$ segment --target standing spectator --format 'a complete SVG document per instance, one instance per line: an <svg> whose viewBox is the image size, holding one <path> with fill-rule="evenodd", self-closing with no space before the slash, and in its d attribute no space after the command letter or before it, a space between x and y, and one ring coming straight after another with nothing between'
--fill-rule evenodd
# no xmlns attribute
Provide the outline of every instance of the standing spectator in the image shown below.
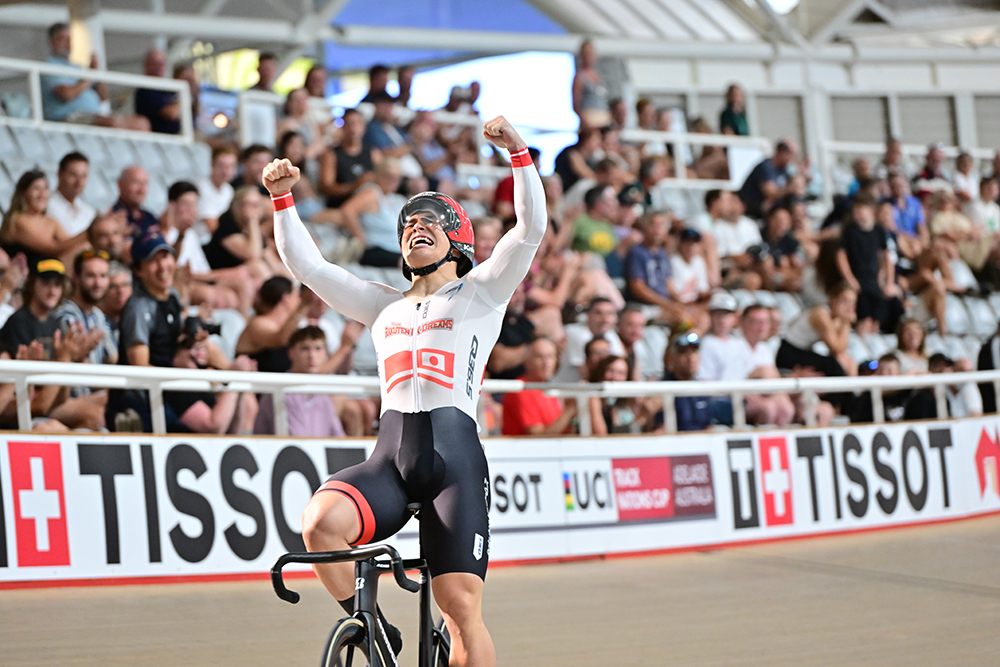
<svg viewBox="0 0 1000 667"><path fill-rule="evenodd" d="M396 98L397 104L403 107L408 107L410 99L413 79L416 73L416 68L412 66L403 66L397 70L397 79L399 92Z"/></svg>
<svg viewBox="0 0 1000 667"><path fill-rule="evenodd" d="M663 381L694 381L700 366L700 338L696 332L676 333L668 344L664 361L667 372L663 377ZM707 396L676 396L674 400L677 430L681 432L706 430L712 425L713 417L712 399Z"/></svg>
<svg viewBox="0 0 1000 667"><path fill-rule="evenodd" d="M249 320L236 345L237 354L247 355L256 362L258 370L265 372L287 372L292 362L288 354L288 346L292 335L299 327L300 321L310 308L310 301L301 298L298 292L294 290L290 280L282 276L275 276L265 281L261 287L254 308L255 314Z"/></svg>
<svg viewBox="0 0 1000 667"><path fill-rule="evenodd" d="M172 91L153 89L140 88L135 91L134 107L137 114L148 119L152 131L160 133L175 134L180 133L180 124L181 110L178 93ZM146 55L143 62L144 74L150 77L163 78L166 73L166 58L164 53L158 50L150 50Z"/></svg>
<svg viewBox="0 0 1000 667"><path fill-rule="evenodd" d="M343 126L340 144L322 155L320 162L319 191L327 198L326 203L329 208L338 208L360 187L374 178L374 165L381 161L381 152L365 144L363 140L366 133L366 124L364 118L357 109L346 109L343 115Z"/></svg>
<svg viewBox="0 0 1000 667"><path fill-rule="evenodd" d="M243 149L240 158L241 172L232 182L233 189L237 190L245 186L254 186L262 196L269 198L269 194L263 184L262 179L263 169L273 158L272 150L266 146L259 144L253 144Z"/></svg>
<svg viewBox="0 0 1000 667"><path fill-rule="evenodd" d="M567 344L563 354L556 380L560 382L578 382L581 378L580 372L585 360L584 348L588 341L595 337L607 339L610 344L612 355L624 356L625 351L624 346L614 330L617 322L617 312L612 302L608 298L598 297L591 301L587 311L586 324L573 323L566 326Z"/></svg>
<svg viewBox="0 0 1000 667"><path fill-rule="evenodd" d="M976 199L979 194L979 185L980 179L978 174L974 170L975 161L971 155L966 152L962 152L958 157L956 161L956 169L952 181L954 192L963 206Z"/></svg>
<svg viewBox="0 0 1000 667"><path fill-rule="evenodd" d="M250 90L254 90L270 92L277 74L277 58L273 53L267 52L261 52L258 57L257 71L258 75L258 81Z"/></svg>
<svg viewBox="0 0 1000 667"><path fill-rule="evenodd" d="M27 257L29 267L36 264L38 260L48 257L69 258L87 244L86 234L82 232L74 236L67 235L60 223L46 214L49 197L48 181L43 171L32 170L25 173L18 179L8 208L0 225L0 245L10 258L22 253Z"/></svg>
<svg viewBox="0 0 1000 667"><path fill-rule="evenodd" d="M608 92L599 73L594 68L597 58L593 43L589 40L585 40L580 47L577 65L577 70L572 83L572 104L574 112L579 116L581 128L603 128L611 122L608 100Z"/></svg>
<svg viewBox="0 0 1000 667"><path fill-rule="evenodd" d="M86 231L86 239L92 248L106 252L112 261L122 260L124 249L125 223L125 212L109 213L97 217Z"/></svg>
<svg viewBox="0 0 1000 667"><path fill-rule="evenodd" d="M214 232L218 225L218 218L228 210L231 204L234 192L231 182L236 176L238 156L236 149L228 145L213 147L211 161L211 170L209 176L200 178L196 183L199 193L199 215L206 226L209 233ZM202 239L203 244L208 239Z"/></svg>
<svg viewBox="0 0 1000 667"><path fill-rule="evenodd" d="M87 124L109 127L118 127L143 131L150 130L148 121L140 116L118 117L106 114L105 107L108 96L106 85L88 79L62 75L43 75L41 79L42 107L45 120ZM69 24L57 23L49 27L48 34L51 55L46 62L67 67L78 67L69 62L71 47L71 37ZM89 66L90 70L98 69L97 55L91 54ZM82 74L86 70L79 68Z"/></svg>
<svg viewBox="0 0 1000 667"><path fill-rule="evenodd" d="M577 414L575 401L567 401L565 406L559 398L547 396L541 389L525 389L519 392L512 392L504 395L502 435L557 435L565 432ZM545 383L550 381L555 372L558 359L558 351L554 342L547 338L539 337L530 342L524 364L524 373L521 379L526 382Z"/></svg>
<svg viewBox="0 0 1000 667"><path fill-rule="evenodd" d="M322 394L289 393L285 395L285 404L287 413L288 435L292 437L331 437L340 438L345 436L344 428L338 416L330 395ZM328 356L325 333L318 326L306 326L294 332L288 341L289 373L319 374ZM263 394L260 399L257 416L253 431L257 435L271 435L275 433L274 398L273 394Z"/></svg>
<svg viewBox="0 0 1000 667"><path fill-rule="evenodd" d="M857 318L862 332L871 333L879 329L885 333L892 333L904 311L901 299L901 291L895 281L895 268L889 257L887 235L885 229L875 223L875 201L871 197L858 195L854 202L851 222L844 227L837 257L837 264L847 284L857 295Z"/></svg>
<svg viewBox="0 0 1000 667"><path fill-rule="evenodd" d="M843 282L828 293L829 305L821 305L802 311L789 322L776 356L777 368L793 371L799 368L812 368L823 376L834 377L856 374L856 362L848 353L849 340L855 316L855 309L858 299L857 291ZM829 356L820 355L812 349L817 342L823 342L829 350Z"/></svg>
<svg viewBox="0 0 1000 667"><path fill-rule="evenodd" d="M382 64L375 64L368 70L369 82L369 89L367 95L360 101L363 103L374 103L377 98L382 97L389 94L386 89L389 79L390 69L386 66Z"/></svg>
<svg viewBox="0 0 1000 667"><path fill-rule="evenodd" d="M719 124L720 133L742 136L749 136L749 130L745 105L745 94L742 88L736 84L731 84L727 90L726 95L726 106L720 115Z"/></svg>
<svg viewBox="0 0 1000 667"><path fill-rule="evenodd" d="M124 211L126 218L127 232L134 236L141 236L158 223L155 215L142 207L145 201L148 191L149 176L145 169L136 165L124 168L118 179L119 197L111 211Z"/></svg>
<svg viewBox="0 0 1000 667"><path fill-rule="evenodd" d="M86 156L78 152L67 153L60 161L57 176L58 181L57 188L48 199L47 214L59 222L68 237L76 236L87 229L95 219L96 209L81 198L86 186L89 173L89 162Z"/></svg>
<svg viewBox="0 0 1000 667"><path fill-rule="evenodd" d="M746 214L752 218L759 219L763 217L764 212L784 197L791 193L789 168L795 160L798 150L797 145L793 142L786 140L778 143L773 157L765 159L754 168L748 176L739 192L739 196L746 208Z"/></svg>
<svg viewBox="0 0 1000 667"><path fill-rule="evenodd" d="M403 175L396 159L385 157L376 168L373 182L364 185L340 208L345 218L344 225L348 232L365 243L365 249L358 262L363 265L382 267L399 267L402 259L397 228L398 215L406 202L406 197L397 192Z"/></svg>
<svg viewBox="0 0 1000 667"><path fill-rule="evenodd" d="M97 305L104 314L115 336L118 341L119 327L122 312L133 292L133 279L132 272L119 261L112 259L110 263L109 274L109 284L105 295Z"/></svg>

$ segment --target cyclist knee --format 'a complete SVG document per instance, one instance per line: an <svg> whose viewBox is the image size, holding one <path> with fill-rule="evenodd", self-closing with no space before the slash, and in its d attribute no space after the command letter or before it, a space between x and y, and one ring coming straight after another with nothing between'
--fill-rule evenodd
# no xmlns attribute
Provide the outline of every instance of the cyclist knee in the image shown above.
<svg viewBox="0 0 1000 667"><path fill-rule="evenodd" d="M303 538L308 549L314 551L340 548L357 537L358 527L356 514L352 506L336 493L327 492L314 497L307 505L303 515Z"/></svg>
<svg viewBox="0 0 1000 667"><path fill-rule="evenodd" d="M461 586L442 586L435 588L435 600L443 614L460 624L477 620L481 615L481 595L469 587Z"/></svg>

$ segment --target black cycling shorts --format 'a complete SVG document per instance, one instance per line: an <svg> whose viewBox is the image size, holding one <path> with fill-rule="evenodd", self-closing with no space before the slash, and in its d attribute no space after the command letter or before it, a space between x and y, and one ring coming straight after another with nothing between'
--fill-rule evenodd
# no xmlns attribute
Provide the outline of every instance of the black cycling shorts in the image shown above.
<svg viewBox="0 0 1000 667"><path fill-rule="evenodd" d="M419 413L402 413L390 410L381 415L377 442L371 457L365 462L337 472L321 490L339 492L353 502L358 515L361 532L350 545L355 546L384 540L398 532L408 521L407 503L421 502L420 535L422 550L431 576L456 572L474 573L485 580L489 550L489 478L486 457L478 436L476 422L457 408L447 407Z"/></svg>

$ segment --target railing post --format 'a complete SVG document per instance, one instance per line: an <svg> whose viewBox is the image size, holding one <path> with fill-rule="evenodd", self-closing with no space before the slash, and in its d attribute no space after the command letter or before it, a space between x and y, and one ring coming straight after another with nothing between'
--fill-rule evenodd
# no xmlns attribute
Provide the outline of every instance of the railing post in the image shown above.
<svg viewBox="0 0 1000 667"><path fill-rule="evenodd" d="M733 418L733 424L734 428L742 429L746 427L746 416L744 402L744 397L743 393L738 391L731 394Z"/></svg>
<svg viewBox="0 0 1000 667"><path fill-rule="evenodd" d="M18 423L18 429L22 431L30 431L32 426L31 403L30 389L28 384L26 376L22 375L15 378L15 397L17 409Z"/></svg>
<svg viewBox="0 0 1000 667"><path fill-rule="evenodd" d="M179 98L181 118L181 133L188 142L194 142L194 119L192 113L192 105L191 92L189 88L185 87L179 91Z"/></svg>
<svg viewBox="0 0 1000 667"><path fill-rule="evenodd" d="M802 392L805 411L805 426L809 427L813 427L817 426L816 407L818 402L818 398L816 392L810 389L807 389Z"/></svg>
<svg viewBox="0 0 1000 667"><path fill-rule="evenodd" d="M151 416L152 428L154 434L166 434L167 430L166 426L165 411L162 386L158 381L148 389Z"/></svg>
<svg viewBox="0 0 1000 667"><path fill-rule="evenodd" d="M882 389L877 387L873 387L870 392L872 404L873 423L880 424L885 422L885 415Z"/></svg>
<svg viewBox="0 0 1000 667"><path fill-rule="evenodd" d="M576 396L575 399L577 402L579 425L580 425L580 435L587 436L592 435L591 421L589 405L589 397L585 396Z"/></svg>
<svg viewBox="0 0 1000 667"><path fill-rule="evenodd" d="M936 384L934 387L934 391L936 402L937 419L944 419L948 417L948 406L946 394L946 387L942 384Z"/></svg>
<svg viewBox="0 0 1000 667"><path fill-rule="evenodd" d="M274 414L275 435L286 437L289 435L289 431L286 398L286 392L281 388L277 388L272 395Z"/></svg>
<svg viewBox="0 0 1000 667"><path fill-rule="evenodd" d="M32 118L37 128L40 127L44 119L42 96L40 77L40 72L36 69L29 70L29 94L31 99L32 111Z"/></svg>
<svg viewBox="0 0 1000 667"><path fill-rule="evenodd" d="M669 393L664 393L663 398L664 426L667 433L677 433L677 420L675 400L673 395Z"/></svg>

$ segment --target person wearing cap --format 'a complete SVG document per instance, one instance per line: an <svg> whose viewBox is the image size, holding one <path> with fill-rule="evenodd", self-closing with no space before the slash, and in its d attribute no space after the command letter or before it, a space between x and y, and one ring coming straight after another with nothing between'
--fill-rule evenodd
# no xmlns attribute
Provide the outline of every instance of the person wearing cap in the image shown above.
<svg viewBox="0 0 1000 667"><path fill-rule="evenodd" d="M565 433L577 414L575 401L567 401L565 405L559 398L548 396L541 389L525 389L519 392L504 393L502 434L511 436L530 435L556 435ZM537 337L529 343L527 356L524 362L524 373L520 379L526 382L539 383L548 383L554 374L558 363L558 349L551 339L544 337Z"/></svg>
<svg viewBox="0 0 1000 667"><path fill-rule="evenodd" d="M10 358L15 358L19 347L29 345L34 341L39 341L45 349L48 356L52 356L53 337L58 328L58 323L53 313L63 298L66 285L66 270L62 262L56 259L49 258L38 260L30 264L28 280L25 286L24 305L10 316L0 331L0 350Z"/></svg>
<svg viewBox="0 0 1000 667"><path fill-rule="evenodd" d="M695 381L700 365L700 351L701 339L695 331L675 333L671 338L664 355L664 365L667 371L663 378L664 381ZM677 429L682 432L704 430L713 424L713 409L711 396L675 396L674 401Z"/></svg>
<svg viewBox="0 0 1000 667"><path fill-rule="evenodd" d="M420 499L424 506L421 521L423 552L433 583L433 594L451 634L453 656L464 656L466 664L488 667L497 664L493 643L482 617L482 599L489 554L488 468L475 421L486 362L498 337L508 302L530 268L547 227L544 189L523 140L502 115L483 124L483 137L510 154L515 177L517 223L500 239L489 259L473 267L474 233L468 215L456 201L439 192L418 193L408 200L397 218L397 238L403 259L401 270L412 286L405 291L362 279L325 260L296 211L291 190L301 174L288 160L275 160L264 170L263 179L273 198L276 247L292 274L336 310L370 328L377 353L382 399L378 442L369 460L338 472L316 491L303 513L303 540L310 551L336 550L389 538L410 519L406 504ZM353 565L343 563L314 566L320 581L349 613L353 611L354 580ZM400 648L399 632L380 618L379 649L394 656Z"/></svg>

